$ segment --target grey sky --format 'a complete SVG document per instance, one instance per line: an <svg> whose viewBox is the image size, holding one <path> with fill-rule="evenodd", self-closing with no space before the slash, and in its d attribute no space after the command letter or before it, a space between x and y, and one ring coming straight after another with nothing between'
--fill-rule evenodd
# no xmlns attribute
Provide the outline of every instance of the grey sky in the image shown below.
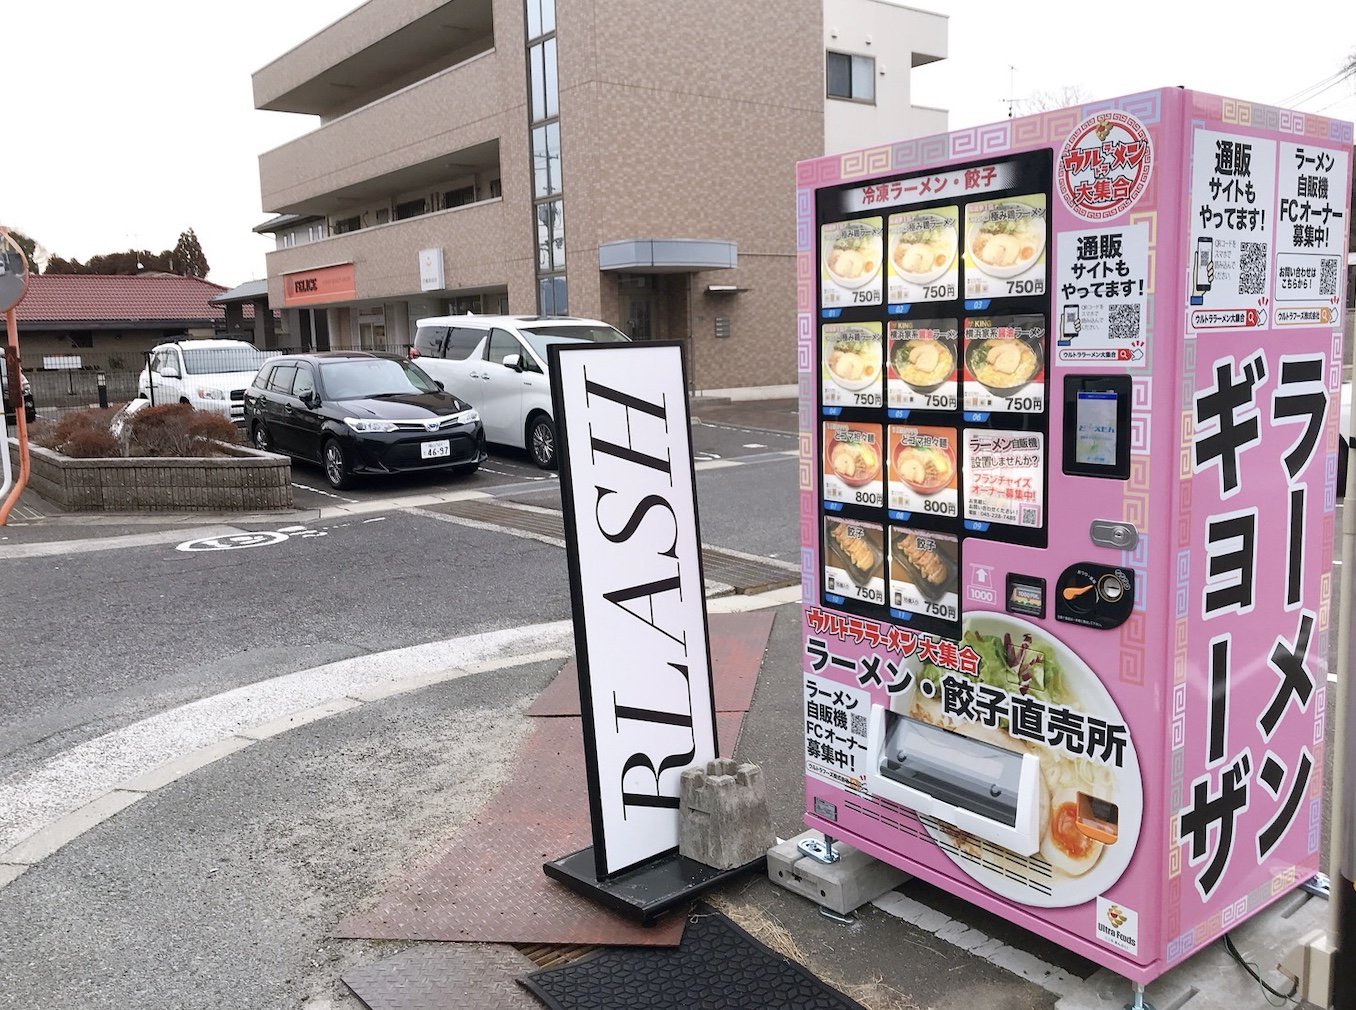
<svg viewBox="0 0 1356 1010"><path fill-rule="evenodd" d="M10 98L4 112L7 156L0 165L0 223L27 232L54 253L77 258L134 247L156 251L173 246L181 229L195 227L211 265L211 279L229 286L264 274L264 255L273 242L249 231L265 217L260 205L256 155L313 128L311 117L253 111L250 73L354 7L356 0L126 0L116 5L99 0L10 0L0 11ZM1302 13L1291 34L1278 13L1261 26L1245 8L1149 0L1120 8L1054 4L1037 17L1034 4L980 0L941 0L914 5L950 15L950 59L914 72L915 102L950 109L953 129L1004 118L1007 98L1075 86L1092 99L1176 84L1271 104L1286 104L1338 118L1356 119L1356 80L1344 81L1302 102L1284 101L1333 75L1356 46L1356 12L1335 0L1295 7Z"/></svg>

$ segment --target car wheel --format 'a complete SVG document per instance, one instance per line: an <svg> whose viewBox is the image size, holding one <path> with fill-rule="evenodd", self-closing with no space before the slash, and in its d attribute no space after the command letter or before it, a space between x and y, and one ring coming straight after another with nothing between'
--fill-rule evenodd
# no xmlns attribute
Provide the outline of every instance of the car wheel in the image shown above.
<svg viewBox="0 0 1356 1010"><path fill-rule="evenodd" d="M538 467L549 470L557 468L556 434L553 422L547 415L538 414L529 421L526 440L529 453Z"/></svg>
<svg viewBox="0 0 1356 1010"><path fill-rule="evenodd" d="M325 443L322 450L322 462L327 481L335 490L342 490L352 486L353 480L344 451L336 439L330 438Z"/></svg>
<svg viewBox="0 0 1356 1010"><path fill-rule="evenodd" d="M270 451L270 443L266 427L262 422L255 421L251 430L251 441L254 447L260 451Z"/></svg>

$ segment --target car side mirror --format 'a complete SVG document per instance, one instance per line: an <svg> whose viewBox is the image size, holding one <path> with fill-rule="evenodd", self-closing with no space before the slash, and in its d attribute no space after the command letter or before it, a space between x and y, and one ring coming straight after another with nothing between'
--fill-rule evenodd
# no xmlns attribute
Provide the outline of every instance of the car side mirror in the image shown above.
<svg viewBox="0 0 1356 1010"><path fill-rule="evenodd" d="M301 400L304 406L309 409L313 409L319 406L320 400L318 394L312 390L302 395Z"/></svg>
<svg viewBox="0 0 1356 1010"><path fill-rule="evenodd" d="M166 366L160 370L161 378L173 378L177 379L181 377L179 371L175 368L171 366Z"/></svg>
<svg viewBox="0 0 1356 1010"><path fill-rule="evenodd" d="M521 372L523 368L520 355L516 353L505 355L501 362L505 367Z"/></svg>
<svg viewBox="0 0 1356 1010"><path fill-rule="evenodd" d="M445 391L446 389L445 384L439 380L435 380L435 384L440 391Z"/></svg>

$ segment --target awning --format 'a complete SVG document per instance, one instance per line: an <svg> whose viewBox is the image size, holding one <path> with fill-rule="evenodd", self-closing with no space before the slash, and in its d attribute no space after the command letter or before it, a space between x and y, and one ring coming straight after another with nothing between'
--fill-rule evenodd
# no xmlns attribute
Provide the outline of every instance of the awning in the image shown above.
<svg viewBox="0 0 1356 1010"><path fill-rule="evenodd" d="M734 268L737 264L737 248L735 243L726 241L672 238L649 238L602 243L599 248L599 269L605 271L640 273L686 273L709 270Z"/></svg>

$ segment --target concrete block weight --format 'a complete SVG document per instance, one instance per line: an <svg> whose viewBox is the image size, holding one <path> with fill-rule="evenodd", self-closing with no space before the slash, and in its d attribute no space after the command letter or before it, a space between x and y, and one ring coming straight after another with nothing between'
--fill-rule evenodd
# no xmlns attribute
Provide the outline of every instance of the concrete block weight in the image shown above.
<svg viewBox="0 0 1356 1010"><path fill-rule="evenodd" d="M680 785L679 854L718 869L731 869L761 858L776 838L772 830L764 777L758 765L723 758L708 762L707 769L689 768L682 774Z"/></svg>
<svg viewBox="0 0 1356 1010"><path fill-rule="evenodd" d="M768 853L768 876L770 881L781 886L841 915L847 915L862 905L872 901L910 879L909 874L836 840L833 847L838 857L836 862L825 864L805 854L797 847L802 839L823 839L819 832L806 832L774 846Z"/></svg>

